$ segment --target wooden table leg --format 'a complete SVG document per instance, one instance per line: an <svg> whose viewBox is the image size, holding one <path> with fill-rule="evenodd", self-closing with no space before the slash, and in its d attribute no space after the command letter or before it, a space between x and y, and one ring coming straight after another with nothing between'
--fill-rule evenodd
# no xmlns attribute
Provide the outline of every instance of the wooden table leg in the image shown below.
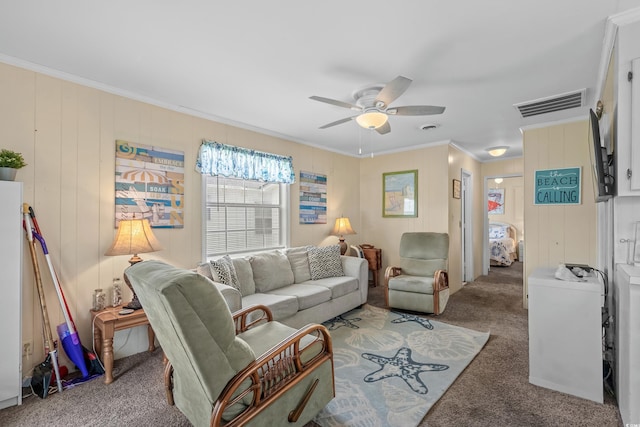
<svg viewBox="0 0 640 427"><path fill-rule="evenodd" d="M104 328L103 335L103 343L102 356L104 365L105 373L105 379L104 383L109 384L113 382L113 367L114 361L113 346L114 328L113 323L105 323Z"/></svg>
<svg viewBox="0 0 640 427"><path fill-rule="evenodd" d="M148 325L148 332L149 346L148 350L149 352L153 352L155 349L155 334L151 326L152 325Z"/></svg>

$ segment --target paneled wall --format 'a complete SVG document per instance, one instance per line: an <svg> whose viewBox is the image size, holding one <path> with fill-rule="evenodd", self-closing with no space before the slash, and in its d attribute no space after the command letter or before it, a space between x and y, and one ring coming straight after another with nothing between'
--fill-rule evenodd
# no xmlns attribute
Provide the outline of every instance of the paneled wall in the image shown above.
<svg viewBox="0 0 640 427"><path fill-rule="evenodd" d="M328 179L328 225L301 225L298 220L299 194L297 183L291 186L291 245L337 243L337 237L329 235L335 218L343 214L349 216L355 229L362 230L359 217L360 182L359 159L330 152L162 108L16 67L0 63L0 147L22 152L29 166L18 171L17 180L24 182L24 201L33 206L63 286L68 303L84 345L90 347L92 342L89 310L94 288L110 288L114 277L120 277L128 265L126 256L107 257L103 255L114 238L114 195L115 143L117 139L185 151L185 225L183 229L156 229L155 234L164 247L164 251L143 255L143 259L161 259L181 267L192 268L201 260L201 178L194 169L198 147L203 139L292 156L297 174L301 170L326 174ZM34 340L33 357L23 360L25 373L42 360L41 319L28 252L25 244L23 282L23 341ZM115 333L116 358L146 350L146 328ZM50 279L43 272L51 322L54 328L64 320ZM129 300L129 291L125 290L124 300ZM40 265L46 269L46 262L42 258ZM72 367L63 357L62 363Z"/></svg>
<svg viewBox="0 0 640 427"><path fill-rule="evenodd" d="M541 128L524 130L524 156L526 160L524 167L524 181L525 259L525 292L527 284L526 278L536 267L556 267L561 263L578 263L595 265L596 257L596 214L588 144L588 122L584 120ZM562 168L567 167L582 167L582 189L580 205L534 205L534 171L543 169Z"/></svg>

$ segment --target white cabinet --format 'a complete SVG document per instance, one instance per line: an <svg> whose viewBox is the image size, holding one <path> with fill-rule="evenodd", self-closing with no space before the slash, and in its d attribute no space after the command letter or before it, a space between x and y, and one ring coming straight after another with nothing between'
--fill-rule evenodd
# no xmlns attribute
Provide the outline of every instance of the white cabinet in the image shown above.
<svg viewBox="0 0 640 427"><path fill-rule="evenodd" d="M622 420L625 425L640 425L640 291L640 267L636 267L625 264L617 264L616 269L615 292L615 307L616 341L617 345L616 352L615 378L616 382L616 393Z"/></svg>
<svg viewBox="0 0 640 427"><path fill-rule="evenodd" d="M538 268L528 277L529 325L529 383L603 403L603 365L601 316L604 303L603 285L594 277L585 282L562 281L554 278L555 268Z"/></svg>
<svg viewBox="0 0 640 427"><path fill-rule="evenodd" d="M0 409L14 405L21 404L21 365L22 359L21 331L22 257L22 246L23 238L21 209L22 199L22 183L16 182L0 181L0 327Z"/></svg>

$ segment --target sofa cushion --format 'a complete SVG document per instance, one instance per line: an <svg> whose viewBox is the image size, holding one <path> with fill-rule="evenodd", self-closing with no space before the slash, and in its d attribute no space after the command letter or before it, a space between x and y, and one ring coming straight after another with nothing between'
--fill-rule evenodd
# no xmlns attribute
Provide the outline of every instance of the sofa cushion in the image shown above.
<svg viewBox="0 0 640 427"><path fill-rule="evenodd" d="M331 298L335 299L357 290L359 285L357 278L349 276L344 276L340 277L336 277L326 278L312 281L313 285L320 286L328 288L331 292Z"/></svg>
<svg viewBox="0 0 640 427"><path fill-rule="evenodd" d="M271 293L256 293L243 297L242 302L243 308L259 304L266 305L271 310L274 320L281 320L293 315L298 312L298 302L296 297L291 295L278 295Z"/></svg>
<svg viewBox="0 0 640 427"><path fill-rule="evenodd" d="M340 254L340 245L330 245L332 246L316 247L312 247L308 250L308 254L311 276L312 280L316 280L328 277L335 277L344 276Z"/></svg>
<svg viewBox="0 0 640 427"><path fill-rule="evenodd" d="M249 259L245 258L234 258L232 260L236 273L238 280L240 291L242 296L250 295L255 293L255 285L252 268Z"/></svg>
<svg viewBox="0 0 640 427"><path fill-rule="evenodd" d="M294 276L288 258L282 253L278 251L271 251L258 254L250 258L255 286L257 292L268 292L274 289L293 284L294 282Z"/></svg>
<svg viewBox="0 0 640 427"><path fill-rule="evenodd" d="M317 305L332 299L332 291L326 287L309 284L294 284L271 291L270 294L283 295L291 295L296 297L298 302L298 309L303 310Z"/></svg>
<svg viewBox="0 0 640 427"><path fill-rule="evenodd" d="M290 263L294 276L294 283L301 283L311 279L311 275L310 270L307 252L309 247L296 247L286 249L285 253Z"/></svg>

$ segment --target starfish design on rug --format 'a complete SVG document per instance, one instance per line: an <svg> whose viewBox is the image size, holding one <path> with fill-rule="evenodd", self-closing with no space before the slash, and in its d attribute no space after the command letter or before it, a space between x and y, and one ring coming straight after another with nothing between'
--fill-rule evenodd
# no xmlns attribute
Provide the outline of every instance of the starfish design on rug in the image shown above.
<svg viewBox="0 0 640 427"><path fill-rule="evenodd" d="M352 322L357 322L363 320L360 318L347 319L339 315L325 322L324 323L328 330L335 330L343 326L353 329L359 329L359 326Z"/></svg>
<svg viewBox="0 0 640 427"><path fill-rule="evenodd" d="M399 318L397 318L391 321L391 323L396 323L415 322L419 324L425 328L431 330L434 328L430 321L428 319L415 315L396 312L394 311L393 313L402 316Z"/></svg>
<svg viewBox="0 0 640 427"><path fill-rule="evenodd" d="M440 371L448 369L448 365L415 362L411 358L411 348L403 347L391 358L369 353L363 353L362 357L380 365L379 370L367 375L364 379L365 382L373 382L393 377L398 377L404 380L407 385L415 392L419 394L428 394L428 388L419 377L419 373L433 371Z"/></svg>

